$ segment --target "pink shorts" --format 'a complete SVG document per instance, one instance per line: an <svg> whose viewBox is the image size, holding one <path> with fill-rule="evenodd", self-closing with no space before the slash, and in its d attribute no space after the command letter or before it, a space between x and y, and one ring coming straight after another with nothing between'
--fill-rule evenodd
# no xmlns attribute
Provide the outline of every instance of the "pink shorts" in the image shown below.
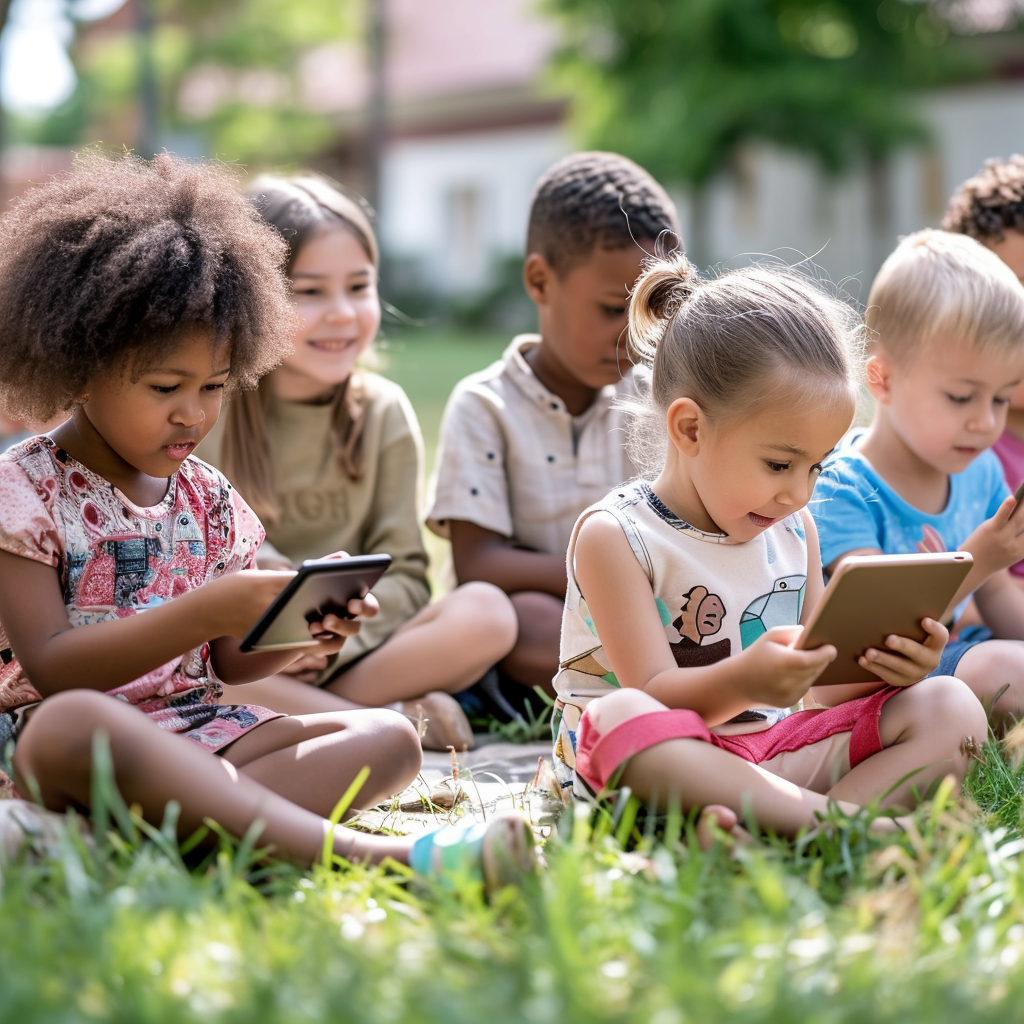
<svg viewBox="0 0 1024 1024"><path fill-rule="evenodd" d="M848 771L883 748L878 727L881 711L888 699L901 691L889 686L871 695L845 702L835 707L795 712L764 731L737 735L719 735L711 731L696 712L680 709L652 712L622 722L603 735L594 728L589 715L584 713L579 723L576 739L575 772L595 794L600 793L632 756L671 739L700 739L805 787L824 792Z"/></svg>

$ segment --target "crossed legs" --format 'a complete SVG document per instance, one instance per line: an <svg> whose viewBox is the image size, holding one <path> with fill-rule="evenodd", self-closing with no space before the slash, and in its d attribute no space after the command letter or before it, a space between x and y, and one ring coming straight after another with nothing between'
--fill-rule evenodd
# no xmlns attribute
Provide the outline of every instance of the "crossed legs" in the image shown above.
<svg viewBox="0 0 1024 1024"><path fill-rule="evenodd" d="M885 807L911 809L933 781L951 773L960 783L966 773L970 745L963 742L967 736L981 741L988 731L983 707L964 684L953 677L935 677L911 686L891 698L883 707L879 727L883 749L856 766L825 794L806 789L722 749L698 739L672 739L635 754L622 770L621 783L647 804L662 808L676 801L686 810L720 805L741 816L751 811L759 828L790 836L812 825L833 801L849 812L874 801ZM664 709L658 701L639 690L619 690L592 703L585 712L602 735L631 717ZM891 827L885 818L877 820L877 828Z"/></svg>
<svg viewBox="0 0 1024 1024"><path fill-rule="evenodd" d="M469 723L452 695L470 686L511 649L516 639L516 617L509 599L494 585L475 581L459 587L440 600L424 608L375 649L320 687L283 674L226 689L224 703L248 702L291 715L307 715L390 705L414 720L422 714L428 724L423 746L441 750L450 744L461 750L472 746L473 738Z"/></svg>

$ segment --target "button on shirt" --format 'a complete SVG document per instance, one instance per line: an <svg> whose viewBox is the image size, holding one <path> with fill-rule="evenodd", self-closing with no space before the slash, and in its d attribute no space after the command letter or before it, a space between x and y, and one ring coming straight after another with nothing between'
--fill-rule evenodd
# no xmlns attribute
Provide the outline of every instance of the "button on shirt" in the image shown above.
<svg viewBox="0 0 1024 1024"><path fill-rule="evenodd" d="M537 335L520 335L513 340L500 361L458 383L449 400L443 418L427 524L435 532L447 538L449 520L464 520L511 539L526 549L564 556L576 517L611 488L637 475L625 449L627 411L618 407L617 400L636 396L636 370L629 371L619 383L602 388L584 414L573 418L562 400L538 381L524 355L541 341Z"/></svg>

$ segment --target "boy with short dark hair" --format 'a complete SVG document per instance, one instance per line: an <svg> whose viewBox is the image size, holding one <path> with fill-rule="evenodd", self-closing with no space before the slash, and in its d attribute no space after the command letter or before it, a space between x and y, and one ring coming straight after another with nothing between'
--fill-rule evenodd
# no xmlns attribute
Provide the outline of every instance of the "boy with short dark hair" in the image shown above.
<svg viewBox="0 0 1024 1024"><path fill-rule="evenodd" d="M962 678L1002 724L1021 718L1024 706L1024 594L1010 582L1007 567L1024 557L1024 511L1016 509L991 448L1003 432L1009 400L1024 378L1024 290L1007 266L977 241L959 234L927 229L906 237L882 266L869 294L866 320L871 336L865 377L876 407L870 426L851 430L825 463L810 506L818 528L823 566L830 573L844 555L953 550L971 551L975 563L948 612L953 633L935 673ZM983 625L957 631L957 619L972 594ZM868 651L860 663L866 669L887 659L884 651Z"/></svg>
<svg viewBox="0 0 1024 1024"><path fill-rule="evenodd" d="M526 291L537 307L539 334L517 336L498 362L458 383L449 400L442 424L428 525L437 533L451 538L455 571L460 583L480 579L499 585L512 599L520 625L517 645L499 667L505 677L524 686L541 686L552 694L551 679L558 667L559 632L566 585L565 554L571 530L580 511L635 473L623 447L625 415L616 401L635 392L634 371L625 351L626 304L643 259L666 230L678 238L677 212L667 194L645 170L617 153L574 153L555 164L539 179L532 198L523 275Z"/></svg>

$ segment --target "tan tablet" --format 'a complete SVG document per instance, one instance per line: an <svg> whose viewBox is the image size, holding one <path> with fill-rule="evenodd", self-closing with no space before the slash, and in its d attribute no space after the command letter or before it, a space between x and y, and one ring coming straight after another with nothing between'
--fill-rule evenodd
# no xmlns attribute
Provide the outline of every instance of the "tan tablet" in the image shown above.
<svg viewBox="0 0 1024 1024"><path fill-rule="evenodd" d="M885 638L893 634L923 641L926 634L919 624L926 616L940 621L973 563L972 556L967 551L923 554L850 556L841 560L810 619L797 646L803 649L812 649L830 643L838 649L838 655L813 685L836 685L871 681L879 678L858 664L857 660L869 646L883 650Z"/></svg>

